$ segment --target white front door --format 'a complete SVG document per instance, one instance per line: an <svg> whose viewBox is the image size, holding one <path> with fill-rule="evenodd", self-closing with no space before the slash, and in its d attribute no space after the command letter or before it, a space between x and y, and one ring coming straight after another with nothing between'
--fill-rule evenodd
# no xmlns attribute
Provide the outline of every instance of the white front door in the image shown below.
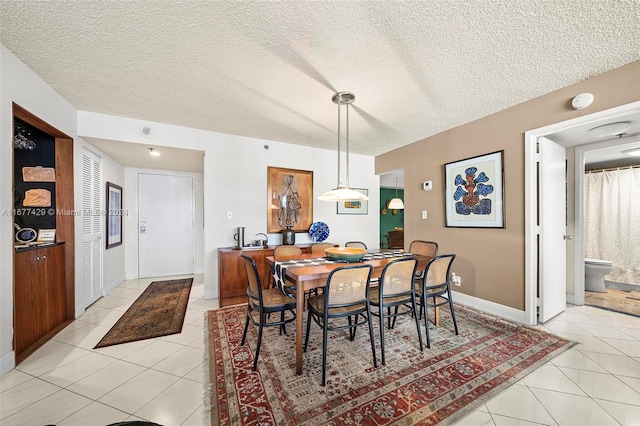
<svg viewBox="0 0 640 426"><path fill-rule="evenodd" d="M139 278L189 274L194 274L195 229L194 206L194 177L186 175L178 175L138 173L138 224L139 240L138 248Z"/></svg>
<svg viewBox="0 0 640 426"><path fill-rule="evenodd" d="M565 239L567 218L566 197L566 159L565 148L544 137L540 137L538 141L539 163L539 190L538 194L539 204L539 269L538 273L539 281L539 307L538 318L540 322L545 322L566 309L566 246Z"/></svg>
<svg viewBox="0 0 640 426"><path fill-rule="evenodd" d="M82 154L82 233L83 237L82 244L82 275L83 297L82 304L86 308L102 296L102 282L103 272L102 268L103 238L102 226L105 222L104 217L101 213L102 209L103 186L102 181L102 158L83 147Z"/></svg>

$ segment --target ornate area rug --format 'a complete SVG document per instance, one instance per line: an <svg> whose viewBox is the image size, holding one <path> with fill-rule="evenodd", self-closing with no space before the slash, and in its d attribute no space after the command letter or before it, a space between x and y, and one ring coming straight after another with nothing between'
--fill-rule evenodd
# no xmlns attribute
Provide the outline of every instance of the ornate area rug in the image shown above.
<svg viewBox="0 0 640 426"><path fill-rule="evenodd" d="M329 332L326 387L321 387L322 349L322 330L312 323L308 352L303 354L303 375L295 376L295 328L289 325L287 335L279 335L277 327L265 328L257 372L251 371L258 328L250 325L247 344L240 346L247 307L237 306L206 312L206 351L209 380L205 394L205 411L210 425L402 425L450 423L469 413L495 395L574 344L552 334L491 316L461 305L455 305L460 335L455 336L448 310L441 309L441 326L430 326L431 348L420 352L414 320L407 316L400 317L394 330L385 330L386 366L380 365L380 346L377 317L374 322L379 367L373 367L367 328L359 328L355 341L349 341L347 332Z"/></svg>
<svg viewBox="0 0 640 426"><path fill-rule="evenodd" d="M98 348L177 333L181 332L191 289L193 278L152 282L94 348Z"/></svg>

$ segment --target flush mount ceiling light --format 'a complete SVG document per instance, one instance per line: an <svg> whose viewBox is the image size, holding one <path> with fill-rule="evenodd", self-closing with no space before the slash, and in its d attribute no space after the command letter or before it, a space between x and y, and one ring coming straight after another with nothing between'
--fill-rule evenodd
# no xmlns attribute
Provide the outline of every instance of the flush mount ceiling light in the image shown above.
<svg viewBox="0 0 640 426"><path fill-rule="evenodd" d="M640 157L640 148L634 148L632 149L622 150L621 152L627 155L636 157Z"/></svg>
<svg viewBox="0 0 640 426"><path fill-rule="evenodd" d="M402 199L398 198L398 193L397 195L398 187L398 179L396 176L396 194L395 198L391 199L388 206L389 209L398 209L396 210L404 209L404 205Z"/></svg>
<svg viewBox="0 0 640 426"><path fill-rule="evenodd" d="M595 127L589 130L589 134L593 137L597 137L618 136L624 135L630 128L632 124L628 121L621 122L611 123Z"/></svg>
<svg viewBox="0 0 640 426"><path fill-rule="evenodd" d="M332 98L332 102L338 105L338 131L337 174L337 187L319 196L318 199L324 201L340 202L345 201L365 201L369 199L367 196L349 187L349 105L354 102L355 98L354 94L350 92L336 92ZM342 106L344 106L346 111L346 124L345 128L346 142L346 186L343 186L340 179L340 158L341 124Z"/></svg>
<svg viewBox="0 0 640 426"><path fill-rule="evenodd" d="M160 156L160 153L157 151L153 149L155 148L148 148L149 150L149 154L152 156L156 157Z"/></svg>

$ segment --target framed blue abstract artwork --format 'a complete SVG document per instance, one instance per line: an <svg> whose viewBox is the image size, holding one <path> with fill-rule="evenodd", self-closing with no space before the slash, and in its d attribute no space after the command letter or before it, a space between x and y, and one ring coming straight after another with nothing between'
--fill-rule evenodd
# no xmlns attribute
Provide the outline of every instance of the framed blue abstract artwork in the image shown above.
<svg viewBox="0 0 640 426"><path fill-rule="evenodd" d="M445 197L446 227L505 228L504 205L504 184L503 161L504 150L445 164Z"/></svg>

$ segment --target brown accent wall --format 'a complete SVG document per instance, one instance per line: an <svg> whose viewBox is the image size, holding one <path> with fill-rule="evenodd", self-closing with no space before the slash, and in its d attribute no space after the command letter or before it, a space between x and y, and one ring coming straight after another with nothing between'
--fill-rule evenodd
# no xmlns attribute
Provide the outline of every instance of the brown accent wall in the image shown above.
<svg viewBox="0 0 640 426"><path fill-rule="evenodd" d="M462 277L462 286L454 289L466 294L520 310L525 310L524 146L524 132L640 100L640 60L627 65L436 135L376 157L376 174L400 168L405 170L405 243L415 239L436 240L439 244L439 254L457 253L452 270ZM444 186L444 164L504 149L506 229L450 228L445 227ZM593 104L585 110L574 110L571 106L571 99L581 92L591 92L595 97ZM427 193L421 189L424 180L433 180L433 190ZM420 219L420 210L428 210L428 220Z"/></svg>

